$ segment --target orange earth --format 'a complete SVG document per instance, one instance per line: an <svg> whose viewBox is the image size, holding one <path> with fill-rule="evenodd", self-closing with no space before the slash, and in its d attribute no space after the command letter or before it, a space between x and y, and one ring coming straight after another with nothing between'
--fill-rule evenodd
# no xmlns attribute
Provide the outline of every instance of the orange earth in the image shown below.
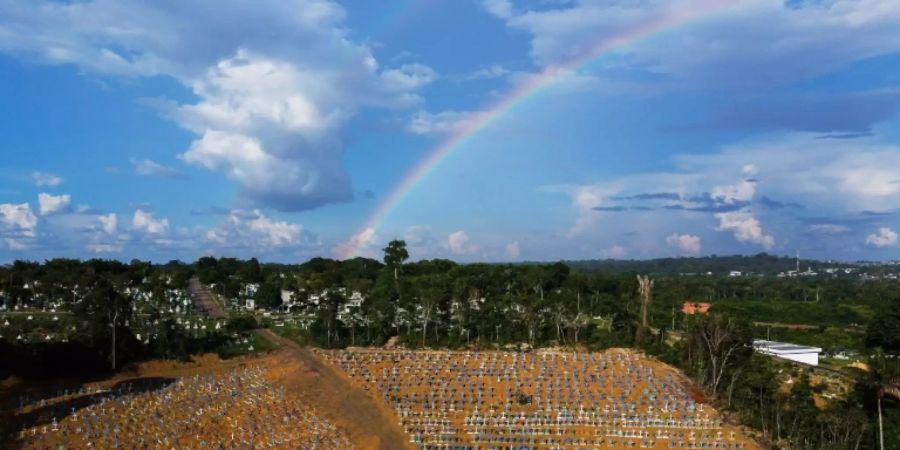
<svg viewBox="0 0 900 450"><path fill-rule="evenodd" d="M726 423L677 370L631 351L618 349L596 353L559 351L511 352L421 351L375 349L309 350L264 330L261 335L281 345L281 349L268 354L224 360L209 355L187 363L161 361L148 363L106 381L70 386L68 391L42 387L42 396L16 385L16 404L9 420L17 430L7 444L11 448L188 448L428 449L445 448L497 449L680 448L758 449L740 430Z"/></svg>

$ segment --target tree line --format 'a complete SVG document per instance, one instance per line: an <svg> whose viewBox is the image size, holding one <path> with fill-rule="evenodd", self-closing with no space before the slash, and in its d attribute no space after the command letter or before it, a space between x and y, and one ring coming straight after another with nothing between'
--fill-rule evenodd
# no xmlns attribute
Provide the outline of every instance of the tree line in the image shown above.
<svg viewBox="0 0 900 450"><path fill-rule="evenodd" d="M589 269L577 264L461 264L441 259L410 262L404 241L394 241L385 246L383 259L357 258L341 261L317 257L299 265L264 264L256 260L204 257L193 263L169 263L51 260L42 264L18 261L0 268L0 295L5 309L58 307L69 311L85 324L74 340L107 362L116 350L119 355L176 356L204 350L208 341L218 339L215 332L201 340L192 339L177 327L161 327L154 346L137 344L133 325L116 317L134 317L136 312L163 322L175 320L164 312L150 310L129 293L137 290L162 301L172 289L183 289L191 277L197 277L226 299L253 297L257 305L276 312L292 306L290 315L304 318L306 339L320 346L381 345L394 338L411 347L450 347L513 348L551 346L576 346L580 348L637 347L683 369L708 395L775 444L792 448L877 448L882 434L888 446L899 445L900 415L895 395L898 380L896 364L900 349L900 290L895 280L864 281L846 277L825 278L713 277L679 276L667 260L667 270L640 281L638 271ZM753 321L774 320L858 328L865 357L871 356L870 371L860 376L851 395L818 408L813 399L819 387L806 377L798 378L788 391L778 384L780 366L752 351ZM685 301L713 303L709 314L685 315L679 311ZM228 332L253 328L253 319L245 318L231 322ZM769 259L755 256L752 265ZM735 261L720 261L725 268ZM291 305L283 304L286 293Z"/></svg>

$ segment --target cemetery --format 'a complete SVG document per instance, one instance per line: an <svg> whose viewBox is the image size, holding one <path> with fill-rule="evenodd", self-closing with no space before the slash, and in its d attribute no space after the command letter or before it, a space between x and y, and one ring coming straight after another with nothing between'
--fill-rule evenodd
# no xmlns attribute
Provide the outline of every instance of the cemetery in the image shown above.
<svg viewBox="0 0 900 450"><path fill-rule="evenodd" d="M718 413L703 401L702 395L691 389L688 380L675 369L626 349L614 349L595 353L552 350L522 353L487 351L428 351L352 349L316 352L330 363L345 372L361 387L390 404L411 442L421 449L456 448L467 449L523 448L584 449L607 448L702 449L753 449L758 448L737 429L724 423Z"/></svg>

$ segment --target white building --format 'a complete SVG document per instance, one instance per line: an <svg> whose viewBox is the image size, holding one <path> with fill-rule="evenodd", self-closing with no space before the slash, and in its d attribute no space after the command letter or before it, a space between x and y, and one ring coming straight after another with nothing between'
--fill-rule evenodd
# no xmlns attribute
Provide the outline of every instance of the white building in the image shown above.
<svg viewBox="0 0 900 450"><path fill-rule="evenodd" d="M814 366L818 366L819 356L823 349L820 348L766 340L756 339L753 343L754 350L762 354L769 355L788 360Z"/></svg>

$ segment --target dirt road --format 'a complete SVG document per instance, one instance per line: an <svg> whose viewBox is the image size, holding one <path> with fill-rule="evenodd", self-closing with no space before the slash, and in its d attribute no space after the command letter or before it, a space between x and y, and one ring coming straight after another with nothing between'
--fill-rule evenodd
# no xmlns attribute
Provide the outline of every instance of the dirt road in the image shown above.
<svg viewBox="0 0 900 450"><path fill-rule="evenodd" d="M188 288L190 296L196 308L200 313L213 318L225 318L227 315L223 307L216 299L215 295L209 291L207 286L200 282L198 278L195 277L190 279Z"/></svg>
<svg viewBox="0 0 900 450"><path fill-rule="evenodd" d="M356 387L347 376L324 364L317 356L307 349L302 348L294 342L278 335L269 330L257 330L261 336L281 346L283 351L302 364L302 375L290 378L287 382L289 388L296 388L324 415L337 425L347 430L354 442L364 450L405 450L414 448L409 442L409 438L401 428L392 410L385 404L371 397L364 391Z"/></svg>

